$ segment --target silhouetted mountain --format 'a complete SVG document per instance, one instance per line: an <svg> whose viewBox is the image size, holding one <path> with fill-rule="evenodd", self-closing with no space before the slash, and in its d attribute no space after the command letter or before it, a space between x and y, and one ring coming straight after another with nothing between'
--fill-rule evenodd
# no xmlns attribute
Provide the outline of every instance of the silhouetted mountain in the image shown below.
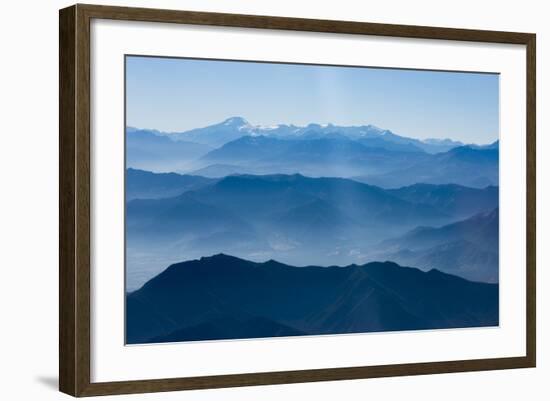
<svg viewBox="0 0 550 401"><path fill-rule="evenodd" d="M354 220L356 224L377 225L410 225L420 222L435 222L448 221L450 217L429 206L410 202L399 199L379 188L350 180L338 178L311 178L297 175L274 175L260 176L248 175L228 176L216 182L185 193L181 197L150 200L135 200L128 203L128 221L142 220L144 216L154 215L153 223L163 225L167 222L158 220L162 215L174 225L182 225L186 222L178 218L190 218L180 214L180 203L194 201L198 204L211 207L218 211L218 218L223 214L237 216L251 222L272 222L289 219L298 224L321 217L327 221L327 231L335 224L336 215L340 223Z"/></svg>
<svg viewBox="0 0 550 401"><path fill-rule="evenodd" d="M127 295L126 341L130 344L153 342L205 340L328 334L491 326L498 325L498 285L472 282L434 270L426 272L389 262L341 267L293 267L273 261L258 263L220 254L172 265L138 290Z"/></svg>
<svg viewBox="0 0 550 401"><path fill-rule="evenodd" d="M184 175L173 173L154 173L146 171L130 168L126 170L126 180L125 184L127 201L137 198L146 199L164 198L177 196L188 190L196 189L214 183L216 180L206 178L200 176Z"/></svg>
<svg viewBox="0 0 550 401"><path fill-rule="evenodd" d="M472 280L488 282L498 282L499 278L499 217L498 208L486 213L480 213L468 219L437 228L429 227L419 227L398 238L384 241L382 247L387 249L383 256L400 263L413 265L424 270L434 268Z"/></svg>
<svg viewBox="0 0 550 401"><path fill-rule="evenodd" d="M386 188L396 188L417 183L440 184L452 183L471 187L482 188L492 185L498 185L499 179L499 171L498 167L499 157L499 148L487 148L477 149L470 146L454 148L444 153L439 153L408 166L383 173L356 177L357 180Z"/></svg>
<svg viewBox="0 0 550 401"><path fill-rule="evenodd" d="M313 213L320 208L307 208L306 205L317 204L319 200L347 218L370 225L379 223L386 225L399 224L397 225L411 224L415 221L441 221L449 217L425 205L412 203L396 198L380 188L341 178L311 178L296 174L294 175L267 175L263 176L243 175L225 177L213 185L194 191L190 196L204 203L221 207L237 215L261 220L279 218L288 214L292 208L302 207L305 214L309 210Z"/></svg>
<svg viewBox="0 0 550 401"><path fill-rule="evenodd" d="M135 199L128 202L126 214L128 265L132 271L149 271L149 277L171 262L219 252L230 252L237 256L253 260L274 258L291 264L322 263L336 264L363 263L367 260L366 251L382 239L396 236L421 224L443 224L454 220L453 216L447 215L430 206L401 200L381 189L351 180L336 178L310 178L299 175L276 175L260 176L243 175L225 177L212 184L188 191L174 198L151 199ZM143 283L144 275L130 274L129 278L132 289Z"/></svg>
<svg viewBox="0 0 550 401"><path fill-rule="evenodd" d="M454 184L435 185L433 184L415 184L410 186L389 190L388 193L412 203L419 203L432 206L438 210L449 215L462 218L471 216L477 213L495 209L499 203L499 187L491 186L482 189L466 187Z"/></svg>
<svg viewBox="0 0 550 401"><path fill-rule="evenodd" d="M228 164L250 169L257 173L271 174L275 173L290 174L298 173L311 176L340 176L344 177L367 173L372 174L381 173L415 164L421 161L430 159L429 154L422 152L389 150L377 147L370 147L341 135L333 135L310 139L306 137L299 140L282 139L270 136L245 136L225 144L221 147L210 152L200 159L205 164Z"/></svg>
<svg viewBox="0 0 550 401"><path fill-rule="evenodd" d="M135 288L170 263L220 252L230 252L237 256L256 261L272 258L294 265L310 263L342 265L370 261L377 250L372 247L384 239L399 236L417 226L440 226L498 206L498 189L486 186L498 183L498 141L489 145L465 145L449 140L418 140L404 137L371 125L352 127L312 124L302 127L283 125L268 127L253 126L241 117L233 117L219 124L183 133L171 134L127 127L127 220L127 258L130 288ZM398 248L395 252L415 252L414 263L437 267L435 261L458 261L462 246L470 267L483 264L494 265L490 249L478 249L477 239L464 237L422 249ZM136 168L154 171L191 171L202 176L150 173ZM439 268L452 267L448 262Z"/></svg>
<svg viewBox="0 0 550 401"><path fill-rule="evenodd" d="M318 135L306 133L296 139L281 138L274 136L242 136L204 155L198 162L208 172L211 165L231 165L230 172L262 174L292 174L297 173L312 176L354 177L359 181L387 188L395 188L419 183L442 184L451 183L479 188L498 184L498 144L483 147L471 145L458 147L442 153L430 154L415 148L413 143L391 142L392 146L377 147L376 143L384 142L390 134L372 138L368 137L351 139L339 133ZM219 176L224 172L218 169L215 176Z"/></svg>
<svg viewBox="0 0 550 401"><path fill-rule="evenodd" d="M171 172L188 168L192 161L200 157L213 148L202 144L185 141L174 141L167 136L153 130L141 130L130 128L126 133L126 163L128 167L150 171L161 172Z"/></svg>

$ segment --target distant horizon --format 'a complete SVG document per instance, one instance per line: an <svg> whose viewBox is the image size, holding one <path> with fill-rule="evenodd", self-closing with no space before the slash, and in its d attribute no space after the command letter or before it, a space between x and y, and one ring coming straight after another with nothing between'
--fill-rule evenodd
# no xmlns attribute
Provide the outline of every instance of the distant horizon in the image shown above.
<svg viewBox="0 0 550 401"><path fill-rule="evenodd" d="M452 139L465 143L482 144L495 142L499 136L499 75L486 73L433 71L390 68L321 65L136 56L126 56L126 107L127 125L168 132L181 132L218 123L229 116L245 116L252 125L270 126L281 123L302 126L312 123L346 126L372 125L386 129L403 136L419 139Z"/></svg>
<svg viewBox="0 0 550 401"><path fill-rule="evenodd" d="M374 127L383 131L388 131L394 134L402 137L409 138L425 142L432 140L442 141L449 140L462 143L465 145L489 145L499 141L498 137L492 141L486 142L466 142L452 137L436 138L433 137L421 138L403 134L371 123L366 122L362 124L344 125L346 124L334 124L330 122L326 123L311 122L303 125L282 122L270 125L266 124L253 124L245 116L230 116L214 123L195 127L182 131L166 131L151 127L140 127L129 124L125 125L127 130L129 128L139 130L153 131L168 136L178 134L196 129L199 129L223 123L231 119L237 118L241 118L253 127L261 129L267 129L279 126L290 126L298 128L304 128L310 125L319 125L324 127L328 126L343 127Z"/></svg>

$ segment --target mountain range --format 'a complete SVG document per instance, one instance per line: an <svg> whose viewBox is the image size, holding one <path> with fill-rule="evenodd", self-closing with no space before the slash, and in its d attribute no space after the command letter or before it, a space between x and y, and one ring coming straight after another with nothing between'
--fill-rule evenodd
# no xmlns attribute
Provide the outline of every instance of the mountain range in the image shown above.
<svg viewBox="0 0 550 401"><path fill-rule="evenodd" d="M358 218L382 218L385 225L395 219L400 224L410 218L424 221L446 219L456 220L498 207L499 196L498 187L472 188L454 184L416 184L395 189L386 189L348 179L325 177L317 178L307 177L299 174L287 175L280 174L270 175L230 175L221 179L211 179L200 176L171 173L155 173L127 168L126 181L127 200L139 199L158 199L153 205L174 202L173 198L183 195L208 204L222 207L237 214L247 215L254 218L264 218L293 207L305 205L312 202L321 200L332 204L344 212L354 214L359 212ZM268 202L261 198L268 198Z"/></svg>
<svg viewBox="0 0 550 401"><path fill-rule="evenodd" d="M451 221L452 217L430 206L408 202L393 196L380 188L341 178L310 178L295 174L259 176L248 175L230 176L174 197L153 199L134 199L127 202L126 211L127 242L130 263L134 272L132 254L141 255L141 265L147 251L177 260L220 252L230 253L255 260L275 257L285 262L302 263L322 263L327 261L340 264L357 262L365 248L379 240L427 222L435 224ZM155 261L156 269L162 267Z"/></svg>
<svg viewBox="0 0 550 401"><path fill-rule="evenodd" d="M345 177L387 188L394 188L418 183L446 184L451 183L481 188L490 185L498 185L498 141L488 145L467 145L451 140L421 140L405 137L371 125L351 127L311 124L304 127L289 125L279 125L272 127L253 126L240 117L233 117L220 123L180 133L166 133L127 127L127 167L158 172L181 172L213 178L218 178L233 174L299 174L317 177Z"/></svg>
<svg viewBox="0 0 550 401"><path fill-rule="evenodd" d="M360 263L366 261L373 246L377 247L381 238L394 237L422 225L441 226L474 214L498 207L498 189L493 187L482 189L468 188L455 185L417 185L392 191L342 178L313 178L300 175L235 175L216 180L177 174L158 174L130 169L127 173L127 196L126 221L130 263L134 252L142 257L141 264L146 264L142 256L148 251L162 255L167 261L222 252L230 253L253 260L276 258L287 263L330 263L337 264ZM132 194L145 194L150 199L132 199ZM177 194L176 196L163 197L163 194ZM157 273L161 265L155 261ZM462 202L465 196L469 202Z"/></svg>
<svg viewBox="0 0 550 401"><path fill-rule="evenodd" d="M286 265L273 260L258 263L222 254L211 256L172 265L137 290L126 295L127 322L126 343L133 344L157 342L187 341L330 334L491 326L498 325L498 285L472 282L434 269L427 272L389 262L376 262L360 265L323 267L317 266L298 267Z"/></svg>
<svg viewBox="0 0 550 401"><path fill-rule="evenodd" d="M499 152L498 145L486 147L479 147L463 146L451 149L447 152L436 154L412 164L379 174L369 174L354 178L360 181L369 183L387 188L395 188L416 183L439 184L456 184L478 188L482 188L491 185L499 185Z"/></svg>
<svg viewBox="0 0 550 401"><path fill-rule="evenodd" d="M481 211L486 211L494 209L499 204L499 188L496 186L488 186L484 188L472 188L454 184L412 184L414 185L393 189L387 190L387 192L403 200L413 203L419 203L431 206L457 218L464 218L469 217Z"/></svg>
<svg viewBox="0 0 550 401"><path fill-rule="evenodd" d="M341 126L330 124L322 124L311 123L305 126L300 126L284 124L280 124L273 126L266 126L252 125L242 117L230 117L222 122L205 127L178 133L166 133L172 138L178 141L190 141L205 144L213 147L217 147L244 136L265 136L283 139L316 139L336 134L377 146L391 150L410 151L423 151L431 153L436 153L449 150L454 147L463 146L461 142L448 139L428 139L424 141L395 134L389 130L379 128L373 125L351 126Z"/></svg>
<svg viewBox="0 0 550 401"><path fill-rule="evenodd" d="M417 140L371 125L343 127L330 124L255 126L240 117L233 117L217 124L180 133L170 133L126 127L125 217L127 343L132 344L429 329L498 326L499 238L499 141L486 145L465 144L449 139Z"/></svg>
<svg viewBox="0 0 550 401"><path fill-rule="evenodd" d="M393 188L420 183L443 184L452 183L480 188L490 185L498 185L498 148L473 148L469 146L461 146L442 153L432 154L424 152L400 151L367 146L350 138L333 136L311 139L290 140L264 136L243 136L203 155L197 163L205 165L199 170L195 170L193 174L205 174L212 177L223 176L227 168L237 174L270 174L275 173L290 174L299 173L304 175L320 177L347 177L386 188ZM225 168L217 169L213 166L221 166Z"/></svg>
<svg viewBox="0 0 550 401"><path fill-rule="evenodd" d="M298 140L292 140L266 136L244 136L227 143L201 157L200 161L206 166L221 164L237 166L252 170L256 174L267 174L278 173L289 174L298 173L311 176L346 177L368 173L383 173L394 169L412 165L421 161L429 159L430 155L424 152L400 151L377 147L370 147L359 142L343 136L327 136L320 138L302 138Z"/></svg>

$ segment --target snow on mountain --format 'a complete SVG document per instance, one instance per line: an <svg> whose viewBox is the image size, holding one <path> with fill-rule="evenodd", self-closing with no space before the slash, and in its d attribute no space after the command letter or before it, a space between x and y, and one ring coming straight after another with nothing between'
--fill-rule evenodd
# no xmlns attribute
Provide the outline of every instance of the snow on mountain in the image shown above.
<svg viewBox="0 0 550 401"><path fill-rule="evenodd" d="M226 126L233 126L242 127L248 125L249 125L248 121L241 117L231 117L227 119L221 123Z"/></svg>
<svg viewBox="0 0 550 401"><path fill-rule="evenodd" d="M219 147L228 142L244 136L267 136L290 140L316 137L341 135L353 140L359 140L366 145L377 146L385 147L390 146L393 150L397 144L401 150L416 151L431 153L445 152L455 147L464 146L462 142L449 139L430 138L422 140L399 135L391 131L371 124L356 126L341 126L330 123L311 123L302 126L291 124L253 125L244 118L239 116L233 116L219 123L183 132L171 133L155 132L159 135L164 135L175 141L189 141L215 147ZM467 145L474 147L493 147L498 146L498 141L496 144L486 145Z"/></svg>

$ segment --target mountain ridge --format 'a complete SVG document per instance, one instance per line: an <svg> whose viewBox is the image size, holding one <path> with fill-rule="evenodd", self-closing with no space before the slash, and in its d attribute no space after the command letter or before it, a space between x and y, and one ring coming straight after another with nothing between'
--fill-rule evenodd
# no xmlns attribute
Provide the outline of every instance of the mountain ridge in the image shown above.
<svg viewBox="0 0 550 401"><path fill-rule="evenodd" d="M396 238L385 240L380 244L380 248L388 250L379 253L402 264L411 264L425 270L436 266L446 273L458 275L467 279L495 283L499 281L499 212L497 208L476 214L469 218L439 227L420 226Z"/></svg>
<svg viewBox="0 0 550 401"><path fill-rule="evenodd" d="M238 116L232 116L220 122L202 127L180 132L172 133L163 133L179 140L187 139L212 144L211 141L205 138L200 138L201 134L207 134L213 132L213 128L225 130L227 137L235 139L241 135L229 134L227 128L254 135L263 135L283 137L298 137L308 134L316 133L327 134L339 132L353 139L383 137L389 142L414 145L415 148L431 153L436 153L440 151L445 151L457 146L467 145L464 143L447 138L438 139L434 138L428 138L423 140L399 135L387 129L380 128L372 124L344 126L345 125L310 123L305 125L283 124L278 124L270 126L254 125L250 124L245 118ZM219 146L221 142L213 141ZM475 146L485 146L483 145L471 144Z"/></svg>
<svg viewBox="0 0 550 401"><path fill-rule="evenodd" d="M413 149L424 151L430 153L435 153L448 150L454 147L466 145L470 146L489 146L493 144L468 144L448 138L432 138L420 139L399 135L387 129L380 128L372 124L360 125L343 125L311 123L305 125L283 124L276 124L271 126L255 125L249 123L245 118L238 116L233 116L222 121L205 126L178 132L163 132L156 130L150 130L162 135L167 136L177 141L186 140L217 146L246 134L255 136L260 135L272 136L284 138L297 138L309 135L325 135L337 132L352 139L362 139L383 138L388 147L389 143L405 145L411 145ZM133 130L139 130L134 127L127 127ZM385 145L380 143L381 147Z"/></svg>
<svg viewBox="0 0 550 401"><path fill-rule="evenodd" d="M292 139L262 135L243 135L199 157L195 173L203 171L209 176L220 176L220 173L208 173L209 170L219 171L223 174L224 170L213 166L228 166L230 171L241 173L247 172L258 174L280 173L285 174L299 173L313 177L336 176L349 178L387 188L393 188L420 183L443 184L451 183L478 188L498 184L498 168L499 152L498 148L459 146L444 152L433 153L367 145L363 142L351 139L343 135L305 136L299 139Z"/></svg>
<svg viewBox="0 0 550 401"><path fill-rule="evenodd" d="M218 254L209 257L173 264L136 291L127 294L127 343L178 341L192 341L208 339L249 338L295 335L336 334L401 330L492 326L498 324L498 286L494 284L477 283L434 270L423 272L417 268L403 267L393 262L373 262L362 265L336 266L312 266L296 267L274 261L254 262L224 254ZM258 333L245 323L244 333L233 323L225 331L217 324L220 320L230 322L248 322L258 319L263 322Z"/></svg>

